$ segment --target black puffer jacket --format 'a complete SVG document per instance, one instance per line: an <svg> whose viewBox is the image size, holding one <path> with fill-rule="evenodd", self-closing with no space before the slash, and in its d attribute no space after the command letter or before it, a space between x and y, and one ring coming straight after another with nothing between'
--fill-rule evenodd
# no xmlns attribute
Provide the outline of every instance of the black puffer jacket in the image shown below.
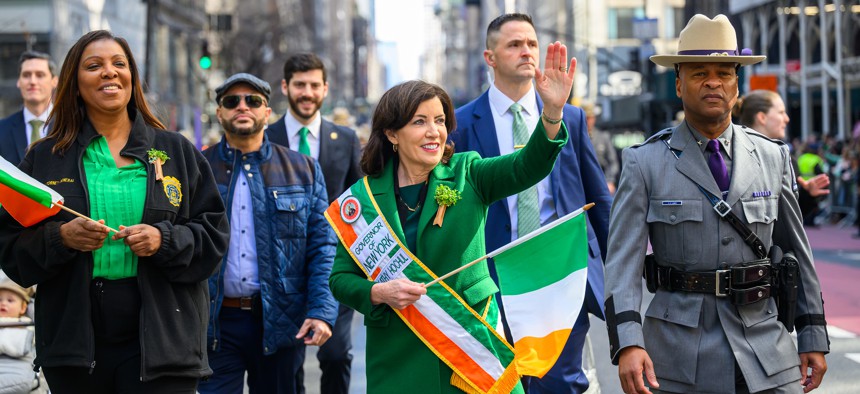
<svg viewBox="0 0 860 394"><path fill-rule="evenodd" d="M142 304L140 333L142 362L141 379L145 381L164 376L203 377L211 374L206 353L206 333L208 317L208 289L206 280L218 267L228 245L229 229L224 207L208 163L192 144L178 133L156 130L146 125L141 117L132 112L133 127L127 143L121 154L148 163L147 152L151 147L166 152L170 159L163 166L164 181L156 181L152 163L147 165L147 191L142 222L158 228L162 235L162 245L155 255L138 259L138 280ZM38 285L35 310L37 352L36 365L49 367L64 366L94 367L94 333L92 325L89 292L93 269L92 253L68 249L62 244L59 227L75 217L64 211L28 228L23 228L4 210L0 209L0 264L9 277L24 286ZM37 180L50 186L65 198L65 206L89 216L89 200L81 158L88 145L98 135L88 120L76 140L64 154L51 154L55 139L45 139L30 150L19 167ZM181 195L168 198L169 176L179 181Z"/></svg>

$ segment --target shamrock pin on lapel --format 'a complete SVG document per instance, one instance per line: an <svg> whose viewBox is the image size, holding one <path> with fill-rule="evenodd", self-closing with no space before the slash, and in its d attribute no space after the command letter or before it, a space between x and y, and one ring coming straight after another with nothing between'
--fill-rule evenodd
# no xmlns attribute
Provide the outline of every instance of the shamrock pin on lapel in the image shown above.
<svg viewBox="0 0 860 394"><path fill-rule="evenodd" d="M460 192L445 185L438 185L435 191L435 199L438 205L437 212L433 224L440 227L442 226L444 217L447 207L455 205L461 198Z"/></svg>
<svg viewBox="0 0 860 394"><path fill-rule="evenodd" d="M162 166L166 161L170 159L166 152L152 148L147 151L149 162L153 164L156 172L155 179L158 180L163 180L163 175Z"/></svg>

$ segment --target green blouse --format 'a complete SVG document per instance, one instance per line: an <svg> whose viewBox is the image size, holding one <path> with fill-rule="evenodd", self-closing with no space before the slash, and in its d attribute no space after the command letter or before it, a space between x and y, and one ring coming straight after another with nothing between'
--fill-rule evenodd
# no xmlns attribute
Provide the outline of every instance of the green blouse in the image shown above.
<svg viewBox="0 0 860 394"><path fill-rule="evenodd" d="M82 160L87 181L91 217L97 220L104 219L108 226L118 229L120 225L130 226L141 222L146 194L147 173L145 164L137 160L131 164L118 169L104 137L98 137L85 150ZM93 251L94 262L93 277L103 277L109 279L118 279L137 276L138 258L122 240L112 241L109 235L102 248Z"/></svg>

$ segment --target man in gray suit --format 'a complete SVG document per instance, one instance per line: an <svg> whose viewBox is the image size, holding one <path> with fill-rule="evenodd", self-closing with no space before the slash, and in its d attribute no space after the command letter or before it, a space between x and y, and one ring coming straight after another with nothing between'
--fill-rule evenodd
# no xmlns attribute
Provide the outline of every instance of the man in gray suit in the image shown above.
<svg viewBox="0 0 860 394"><path fill-rule="evenodd" d="M676 69L676 93L683 101L686 121L674 129L662 130L640 145L623 150L621 177L611 212L606 269L606 313L612 361L618 365L622 389L627 393L651 393L648 387L664 392L746 392L801 393L817 389L827 368L824 356L829 350L821 293L795 194L796 186L788 150L781 142L769 139L750 129L732 124L730 114L738 95L738 67L761 62L765 56L752 56L748 49L738 53L735 30L723 14L712 19L696 14L680 34L678 55L658 55L650 58L656 64ZM796 312L797 347L783 324L778 321L776 301L771 296L770 264L759 260L773 244L794 253L799 265ZM643 271L649 240L659 276L656 293L642 320L640 315ZM740 234L744 227L752 231L761 242L755 250ZM715 211L714 204L723 211L724 219ZM725 219L738 218L739 227Z"/></svg>
<svg viewBox="0 0 860 394"><path fill-rule="evenodd" d="M322 60L312 53L302 53L290 57L284 64L284 78L281 82L281 91L289 99L289 111L279 120L269 126L266 133L271 142L282 145L315 158L319 161L325 180L329 202L334 200L363 176L360 169L360 144L355 130L324 120L319 111L328 92L327 74ZM351 368L351 323L354 310L340 304L338 317L332 331L332 337L322 346L317 354L322 372L321 394L347 394L349 387Z"/></svg>

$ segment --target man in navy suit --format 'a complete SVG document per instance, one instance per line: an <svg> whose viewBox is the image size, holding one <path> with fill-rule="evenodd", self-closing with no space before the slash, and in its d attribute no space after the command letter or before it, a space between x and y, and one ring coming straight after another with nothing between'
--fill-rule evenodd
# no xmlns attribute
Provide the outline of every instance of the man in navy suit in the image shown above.
<svg viewBox="0 0 860 394"><path fill-rule="evenodd" d="M337 125L322 118L319 111L328 91L328 86L324 64L315 54L303 53L289 57L284 66L284 78L281 82L281 91L289 99L289 110L280 120L268 126L267 133L270 141L311 156L320 162L330 203L363 176L360 169L360 144L355 130ZM341 304L331 338L322 346L317 354L322 372L321 394L347 394L349 387L351 364L351 325L353 310Z"/></svg>
<svg viewBox="0 0 860 394"><path fill-rule="evenodd" d="M588 136L583 110L566 104L562 116L569 133L569 142L563 149L551 174L537 185L537 202L541 226L592 202L596 204L588 213L588 284L585 302L568 341L555 366L541 379L525 377L522 382L528 393L582 393L590 385L582 370L582 351L589 325L588 312L603 318L602 306L603 294L603 265L602 256L606 255L606 244L611 198L601 169ZM533 130L539 119L542 105L534 90L532 82L539 64L539 48L535 30L530 15L515 13L502 15L490 23L487 32L487 48L484 52L485 61L494 71L494 80L487 92L456 111L457 129L451 136L458 151L475 150L485 158L514 152L513 124L515 111L522 115L528 130ZM486 231L486 247L489 252L525 234L518 234L518 196L511 196L492 205L489 209Z"/></svg>
<svg viewBox="0 0 860 394"><path fill-rule="evenodd" d="M0 121L0 155L8 161L14 164L21 162L27 147L33 142L45 136L46 130L44 126L51 109L52 90L57 87L58 79L55 73L56 66L48 54L31 51L26 51L20 56L19 65L19 77L16 85L20 89L24 104L23 109Z"/></svg>

